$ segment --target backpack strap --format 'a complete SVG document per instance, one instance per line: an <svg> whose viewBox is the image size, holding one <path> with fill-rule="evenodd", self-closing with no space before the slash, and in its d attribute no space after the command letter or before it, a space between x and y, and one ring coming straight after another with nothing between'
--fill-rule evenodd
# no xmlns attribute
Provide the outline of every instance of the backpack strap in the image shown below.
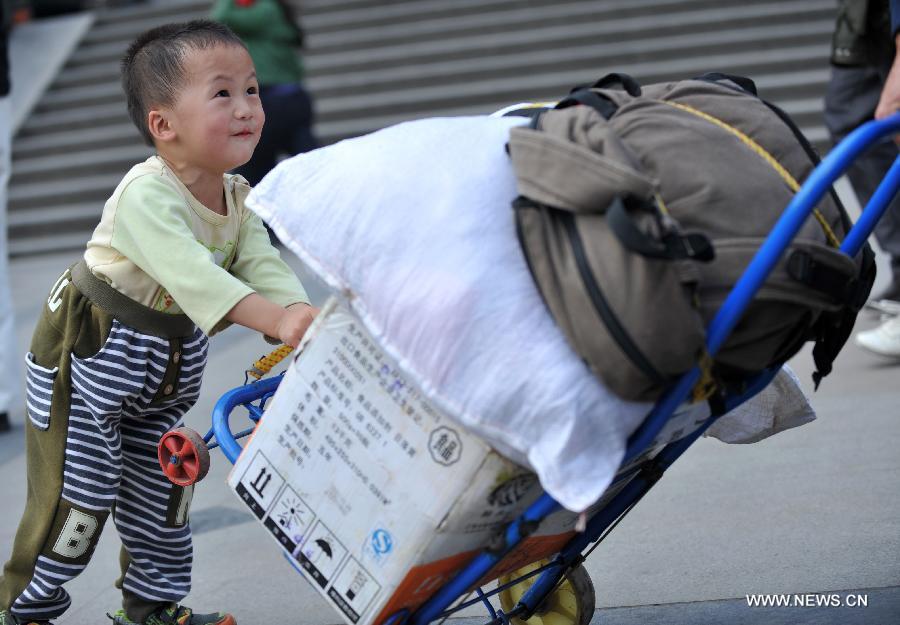
<svg viewBox="0 0 900 625"><path fill-rule="evenodd" d="M610 73L598 80L589 87L583 86L576 86L571 90L569 95L557 104L556 109L562 109L579 104L585 105L595 109L607 120L611 119L619 107L616 103L596 91L596 89L613 88L619 87L631 96L636 98L642 95L641 85L630 75L622 73Z"/></svg>
<svg viewBox="0 0 900 625"><path fill-rule="evenodd" d="M611 119L618 109L618 105L594 91L587 89L578 89L573 91L564 99L557 104L556 109L563 109L574 105L581 104L594 108L602 116L607 120Z"/></svg>
<svg viewBox="0 0 900 625"><path fill-rule="evenodd" d="M707 237L700 233L681 234L670 230L660 238L655 238L647 234L637 226L621 197L616 197L606 211L607 223L612 231L626 248L645 257L669 260L686 259L708 262L714 259L715 255L713 245Z"/></svg>
<svg viewBox="0 0 900 625"><path fill-rule="evenodd" d="M812 376L814 383L814 388L817 389L822 379L832 371L833 362L843 347L852 332L859 308L846 307L835 313L823 313L814 328L816 341L813 350L813 357L816 369ZM861 251L861 267L858 281L859 285L857 293L863 294L863 303L856 302L861 307L874 282L875 274L875 256L870 246L866 245Z"/></svg>
<svg viewBox="0 0 900 625"><path fill-rule="evenodd" d="M606 75L593 84L592 88L597 89L621 87L625 91L631 96L636 98L642 96L642 90L639 82L629 75L624 73L613 72Z"/></svg>
<svg viewBox="0 0 900 625"><path fill-rule="evenodd" d="M734 88L724 83L728 81L736 85L743 91L754 96L758 96L757 88L754 81L747 77L719 72L708 72L693 79L695 80L717 83L727 87Z"/></svg>
<svg viewBox="0 0 900 625"><path fill-rule="evenodd" d="M806 251L798 249L793 249L788 256L785 268L789 276L807 287L824 294L834 301L839 302L858 312L864 304L869 290L862 288L861 282L858 278L849 279L846 271L840 270L818 261L813 255Z"/></svg>

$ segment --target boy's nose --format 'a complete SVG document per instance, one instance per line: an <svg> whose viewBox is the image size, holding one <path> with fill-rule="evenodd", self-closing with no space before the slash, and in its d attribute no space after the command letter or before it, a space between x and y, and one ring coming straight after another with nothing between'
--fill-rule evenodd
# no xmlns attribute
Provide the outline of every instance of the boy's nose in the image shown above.
<svg viewBox="0 0 900 625"><path fill-rule="evenodd" d="M236 118L244 120L252 117L253 112L253 108L250 103L245 99L239 99L235 107L234 114Z"/></svg>

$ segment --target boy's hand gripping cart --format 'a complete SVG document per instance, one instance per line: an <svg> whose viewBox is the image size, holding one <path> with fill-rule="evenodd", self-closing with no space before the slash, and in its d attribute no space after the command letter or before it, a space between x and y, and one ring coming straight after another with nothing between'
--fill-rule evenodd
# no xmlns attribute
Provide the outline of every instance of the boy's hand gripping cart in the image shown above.
<svg viewBox="0 0 900 625"><path fill-rule="evenodd" d="M524 513L507 527L501 546L484 550L412 614L405 610L392 615L380 625L424 625L483 601L491 618L487 625L507 625L512 620L519 622L529 619L542 625L588 625L594 610L594 588L581 563L626 513L643 497L668 468L722 414L713 414L691 434L664 447L658 454L618 474L615 481L630 480L610 502L587 520L584 528L550 561L534 564L498 581L498 587L487 593L476 587L477 598L459 603L484 576L560 505L544 492ZM900 133L900 113L887 119L864 124L837 146L808 177L729 295L708 329L707 346L710 355L715 355L782 254L822 196L860 153L876 142ZM180 428L165 435L159 445L159 460L167 477L176 484L189 485L203 478L210 467L208 450L218 445L233 464L242 451L236 439L250 434L254 427L233 435L229 427L229 415L236 406L243 405L254 423L262 419L264 407L279 385L280 377L259 379L290 352L290 348L281 347L254 364L248 373L258 380L223 394L213 411L213 428L203 437L188 428ZM638 430L629 438L622 468L645 451L700 378L699 367L685 374L656 404ZM841 246L841 251L854 258L900 187L900 157L891 168ZM726 398L725 411L731 410L766 387L778 370L762 372L746 384L746 393ZM498 594L502 609L496 609L488 599Z"/></svg>

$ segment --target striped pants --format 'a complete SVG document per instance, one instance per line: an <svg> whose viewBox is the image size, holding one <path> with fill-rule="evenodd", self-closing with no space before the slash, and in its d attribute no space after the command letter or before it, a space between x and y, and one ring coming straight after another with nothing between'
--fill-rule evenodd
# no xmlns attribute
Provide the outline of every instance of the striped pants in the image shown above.
<svg viewBox="0 0 900 625"><path fill-rule="evenodd" d="M29 352L26 358L27 411L32 427L28 427L29 498L11 558L0 581L0 598L16 617L40 620L56 618L68 608L71 599L62 586L85 568L110 512L124 547L122 587L127 600L129 595L146 604L178 602L190 592L192 545L188 516L191 490L172 485L164 476L157 460L157 443L164 433L181 424L182 417L197 399L207 355L207 337L198 330L178 339L156 337L111 318L108 328L99 333L99 351L85 358L63 352L53 367L46 356ZM72 286L68 316L90 314L96 319L98 311Z"/></svg>

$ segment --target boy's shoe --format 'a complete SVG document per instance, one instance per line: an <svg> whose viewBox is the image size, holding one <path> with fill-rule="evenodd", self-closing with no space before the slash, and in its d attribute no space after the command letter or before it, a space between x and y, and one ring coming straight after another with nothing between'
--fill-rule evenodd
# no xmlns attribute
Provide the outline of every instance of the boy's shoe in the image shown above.
<svg viewBox="0 0 900 625"><path fill-rule="evenodd" d="M48 621L41 621L27 620L23 621L19 620L7 611L0 611L0 625L53 625Z"/></svg>
<svg viewBox="0 0 900 625"><path fill-rule="evenodd" d="M900 358L900 316L895 316L890 318L877 327L871 330L860 332L855 336L855 342L860 346L870 351L887 357Z"/></svg>
<svg viewBox="0 0 900 625"><path fill-rule="evenodd" d="M127 618L124 610L120 610L114 615L109 615L115 625L237 625L232 615L219 613L211 614L196 614L189 608L173 604L167 607L161 608L154 612L141 623L137 623Z"/></svg>

